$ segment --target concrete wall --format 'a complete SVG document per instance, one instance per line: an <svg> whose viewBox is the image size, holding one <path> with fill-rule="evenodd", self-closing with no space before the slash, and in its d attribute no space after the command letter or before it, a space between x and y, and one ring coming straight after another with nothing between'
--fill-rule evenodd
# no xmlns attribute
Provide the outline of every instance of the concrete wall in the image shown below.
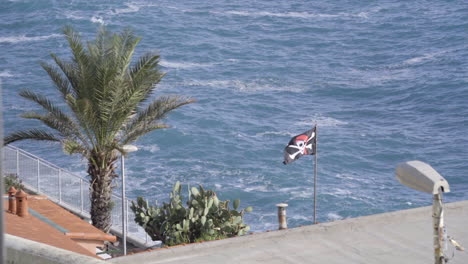
<svg viewBox="0 0 468 264"><path fill-rule="evenodd" d="M102 264L106 262L97 259L54 247L44 244L25 239L7 234L5 234L5 242L7 259L6 264L24 264L28 263L41 264L88 264Z"/></svg>
<svg viewBox="0 0 468 264"><path fill-rule="evenodd" d="M432 219L431 206L413 209L349 219L339 221L251 235L208 242L192 244L147 252L111 259L108 263L131 264L135 263L144 264L244 264L298 264L302 263L313 264L420 264L434 263ZM454 237L463 247L468 248L468 201L445 204L445 221L449 235ZM468 264L468 251L454 251L453 247L448 245L447 256L451 258L449 264Z"/></svg>

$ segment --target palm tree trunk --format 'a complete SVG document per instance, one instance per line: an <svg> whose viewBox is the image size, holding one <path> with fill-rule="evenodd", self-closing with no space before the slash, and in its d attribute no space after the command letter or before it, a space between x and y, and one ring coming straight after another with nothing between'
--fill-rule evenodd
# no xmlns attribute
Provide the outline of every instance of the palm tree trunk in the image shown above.
<svg viewBox="0 0 468 264"><path fill-rule="evenodd" d="M90 189L91 209L90 211L92 223L95 227L107 233L110 229L112 223L111 218L112 209L114 204L112 200L112 188L113 190L112 181L117 176L115 173L115 164L117 157L111 154L103 154L99 155L94 155L94 162L88 162L88 173L91 177L90 182Z"/></svg>

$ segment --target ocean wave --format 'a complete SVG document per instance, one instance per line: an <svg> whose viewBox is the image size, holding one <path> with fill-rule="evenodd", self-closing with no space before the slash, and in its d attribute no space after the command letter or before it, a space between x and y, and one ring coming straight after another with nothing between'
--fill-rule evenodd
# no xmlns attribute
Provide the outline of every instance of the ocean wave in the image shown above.
<svg viewBox="0 0 468 264"><path fill-rule="evenodd" d="M312 126L316 124L320 127L334 127L348 124L347 122L332 118L333 117L328 117L318 114L317 114L311 119L303 120L295 123L294 125L297 126Z"/></svg>
<svg viewBox="0 0 468 264"><path fill-rule="evenodd" d="M2 72L0 72L0 77L6 78L13 77L15 76L9 72L11 71L6 70Z"/></svg>
<svg viewBox="0 0 468 264"><path fill-rule="evenodd" d="M121 14L128 13L138 12L140 10L141 6L136 4L137 3L130 2L132 3L125 3L126 7L127 8L122 8L111 10L112 14L115 15Z"/></svg>
<svg viewBox="0 0 468 264"><path fill-rule="evenodd" d="M278 85L268 82L268 80L255 80L251 81L231 80L210 80L208 81L193 81L185 84L188 86L202 86L220 88L233 88L241 92L258 92L277 91L300 92L306 90L302 87L296 86L282 85Z"/></svg>
<svg viewBox="0 0 468 264"><path fill-rule="evenodd" d="M296 214L294 215L290 215L289 218L294 220L305 221L310 221L312 220L311 218L313 217L301 215Z"/></svg>
<svg viewBox="0 0 468 264"><path fill-rule="evenodd" d="M92 16L90 20L93 23L98 23L104 25L106 25L106 23L103 18L102 16Z"/></svg>
<svg viewBox="0 0 468 264"><path fill-rule="evenodd" d="M327 214L327 219L332 221L341 220L343 219L343 217L337 213L331 212Z"/></svg>
<svg viewBox="0 0 468 264"><path fill-rule="evenodd" d="M361 12L356 14L350 13L326 14L320 13L298 12L277 12L259 11L255 12L247 11L237 11L231 10L233 11L209 11L213 14L224 15L231 15L253 17L269 17L292 18L300 18L304 19L317 18L330 18L347 17L368 18L369 12Z"/></svg>
<svg viewBox="0 0 468 264"><path fill-rule="evenodd" d="M82 12L71 11L67 11L63 14L66 18L76 20L90 20L92 23L107 24L105 21L109 19L113 16L121 14L132 13L140 11L141 8L151 6L155 6L157 5L132 2L123 4L126 6L123 8L118 8L108 9L103 11L97 12L89 19L89 15Z"/></svg>
<svg viewBox="0 0 468 264"><path fill-rule="evenodd" d="M37 41L48 40L46 39L61 37L61 35L59 34L50 34L52 35L38 36L31 36L33 37L23 35L7 37L0 37L0 43L11 43L28 42Z"/></svg>
<svg viewBox="0 0 468 264"><path fill-rule="evenodd" d="M370 180L366 178L360 177L354 177L350 174L346 173L337 173L335 176L340 179L347 181L354 182L361 182L366 184L370 183Z"/></svg>
<svg viewBox="0 0 468 264"><path fill-rule="evenodd" d="M143 150L148 151L152 153L155 153L159 151L160 150L159 146L155 145L151 145L147 146L146 145L144 146L138 146L138 148Z"/></svg>
<svg viewBox="0 0 468 264"><path fill-rule="evenodd" d="M266 185L256 185L258 186L247 187L243 188L245 192L268 192L270 191Z"/></svg>
<svg viewBox="0 0 468 264"><path fill-rule="evenodd" d="M419 64L419 63L427 61L432 59L440 53L434 53L430 54L427 54L420 56L405 60L402 64L403 65L408 65Z"/></svg>
<svg viewBox="0 0 468 264"><path fill-rule="evenodd" d="M321 192L324 194L325 194L333 196L346 196L352 199L357 198L352 196L350 196L354 193L348 190L337 188L329 188L328 190Z"/></svg>
<svg viewBox="0 0 468 264"><path fill-rule="evenodd" d="M63 14L65 18L75 20L88 20L88 17L82 16L77 13L78 12L69 11L65 11Z"/></svg>
<svg viewBox="0 0 468 264"><path fill-rule="evenodd" d="M256 132L255 137L262 137L270 135L285 136L294 136L295 134L291 132L285 131L266 131L264 132L257 133Z"/></svg>
<svg viewBox="0 0 468 264"><path fill-rule="evenodd" d="M116 15L130 13L135 13L139 11L143 8L152 7L156 7L160 6L159 4L155 4L147 2L143 2L134 1L130 2L127 2L123 4L127 7L121 8L110 9L107 13L107 14L112 15Z"/></svg>
<svg viewBox="0 0 468 264"><path fill-rule="evenodd" d="M451 52L457 51L459 50L453 49L446 49L448 50L444 50L435 52L426 53L403 61L403 62L390 67L391 68L397 68L412 65L422 64L436 59L440 56Z"/></svg>
<svg viewBox="0 0 468 264"><path fill-rule="evenodd" d="M208 67L213 66L213 64L211 63L202 63L184 62L178 62L161 60L160 65L168 68L185 69L193 68Z"/></svg>

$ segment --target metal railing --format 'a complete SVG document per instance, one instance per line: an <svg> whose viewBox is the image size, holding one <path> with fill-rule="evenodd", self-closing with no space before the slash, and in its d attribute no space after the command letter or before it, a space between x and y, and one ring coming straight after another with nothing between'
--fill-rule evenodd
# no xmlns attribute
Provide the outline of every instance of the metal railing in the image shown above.
<svg viewBox="0 0 468 264"><path fill-rule="evenodd" d="M90 219L89 211L91 206L89 196L89 187L90 185L88 180L53 164L19 148L10 145L4 147L4 174L16 174L26 188L36 193L48 196L50 200L86 219ZM133 221L128 221L134 219L134 214L130 209L130 202L126 198L127 213L126 217L128 223L127 228L127 237L128 241L142 247L153 247L159 243L151 240L144 230ZM112 198L114 205L112 212L112 224L111 231L120 236L122 232L122 200L119 195L113 194Z"/></svg>

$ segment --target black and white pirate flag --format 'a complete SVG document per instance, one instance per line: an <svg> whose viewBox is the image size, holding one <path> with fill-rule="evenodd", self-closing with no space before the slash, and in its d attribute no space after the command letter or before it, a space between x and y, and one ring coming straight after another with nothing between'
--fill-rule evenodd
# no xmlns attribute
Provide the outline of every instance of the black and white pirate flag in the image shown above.
<svg viewBox="0 0 468 264"><path fill-rule="evenodd" d="M315 155L316 139L316 126L314 128L292 138L288 144L285 148L284 153L284 159L283 164L288 164L298 159L304 155Z"/></svg>

